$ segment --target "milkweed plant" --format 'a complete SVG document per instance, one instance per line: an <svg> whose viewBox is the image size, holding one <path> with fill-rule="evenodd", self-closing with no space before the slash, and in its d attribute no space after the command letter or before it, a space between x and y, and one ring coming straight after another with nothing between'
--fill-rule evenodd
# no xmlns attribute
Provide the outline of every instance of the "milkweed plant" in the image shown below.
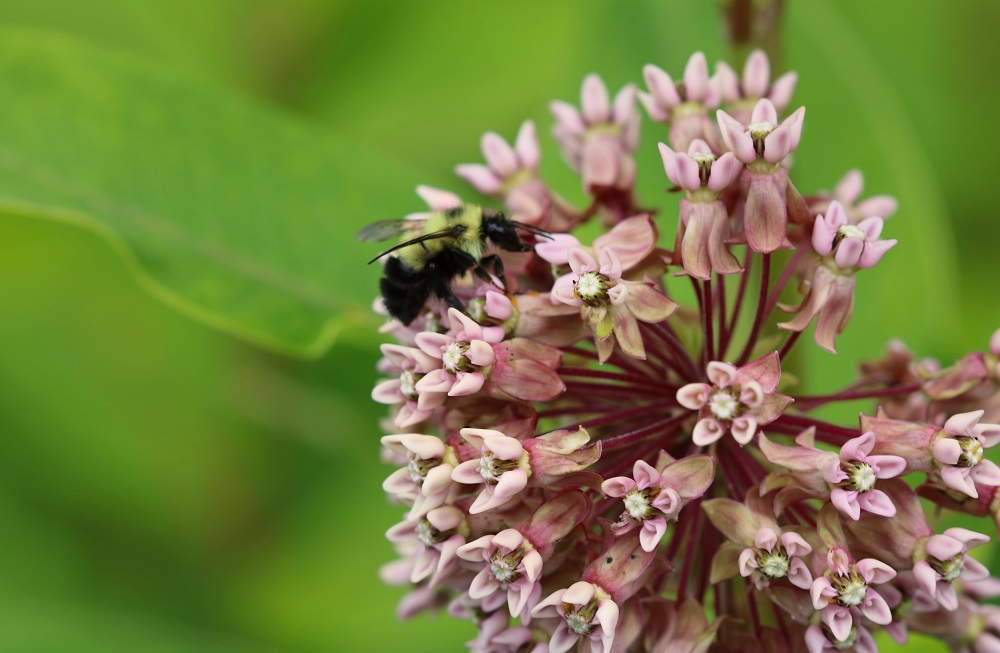
<svg viewBox="0 0 1000 653"><path fill-rule="evenodd" d="M374 400L391 407L383 440L385 460L398 467L382 486L406 514L387 533L399 556L381 570L384 582L410 587L397 610L402 617L440 608L478 628L469 650L482 653L777 651L875 651L877 632L906 643L909 631L937 637L955 651L1000 652L1000 609L982 601L1000 594L1000 583L968 552L991 539L985 528L934 528L938 509L998 519L1000 470L984 453L1000 441L1000 333L949 367L918 358L899 342L890 343L882 358L861 364L856 382L828 395L804 395L783 365L805 329L814 324L814 343L831 354L853 315L855 285L879 277L878 265L898 242L882 235L897 202L886 195L862 199L862 174L852 170L829 191L802 194L790 177L793 152L808 145L805 108L791 103L797 78L792 72L772 80L767 56L756 50L740 74L721 62L711 77L705 55L694 53L678 81L653 64L644 68L645 91L629 85L612 96L596 74L583 80L580 106L553 101L554 135L590 201L575 208L539 177L540 148L534 123L524 122L512 145L493 132L482 137L484 163L458 165L456 173L478 191L503 203L507 217L538 229L523 236L530 252L501 252L504 279L456 278L451 285L464 310L432 297L409 327L389 318L383 330L397 341L383 346ZM635 191L641 104L652 123L668 189L680 194L679 215L647 205ZM834 423L814 416L821 406L867 399L873 405L854 423ZM456 194L424 186L417 190L432 213L466 206ZM587 222L604 230L593 240L574 235ZM660 230L675 230L672 244L661 242Z"/></svg>

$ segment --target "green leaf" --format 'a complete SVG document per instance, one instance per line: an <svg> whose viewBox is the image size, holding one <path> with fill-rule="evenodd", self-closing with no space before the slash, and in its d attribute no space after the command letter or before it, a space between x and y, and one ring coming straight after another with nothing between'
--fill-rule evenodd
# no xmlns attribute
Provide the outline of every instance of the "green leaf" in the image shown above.
<svg viewBox="0 0 1000 653"><path fill-rule="evenodd" d="M0 167L0 216L25 216L69 222L95 231L123 255L147 290L178 309L223 330L277 350L303 355L319 355L345 325L373 323L369 309L379 268L363 265L369 250L353 244L353 234L363 223L412 211L416 201L406 199L413 184L388 165L275 112L227 96L166 70L50 35L4 29L0 39Z"/></svg>

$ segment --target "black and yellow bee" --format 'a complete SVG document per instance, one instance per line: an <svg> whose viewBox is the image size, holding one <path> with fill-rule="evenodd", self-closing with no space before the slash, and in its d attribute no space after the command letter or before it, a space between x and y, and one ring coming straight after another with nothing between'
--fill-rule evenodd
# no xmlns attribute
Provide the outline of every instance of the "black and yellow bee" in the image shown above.
<svg viewBox="0 0 1000 653"><path fill-rule="evenodd" d="M518 230L538 236L548 236L545 230L509 219L502 213L471 204L433 213L424 219L380 221L363 228L356 236L359 241L379 241L406 234L415 234L373 258L368 264L394 253L386 262L380 288L388 314L408 326L420 313L431 295L443 300L451 307L464 311L464 307L452 291L451 284L456 277L471 271L488 283L493 283L488 266L503 285L503 264L498 254L483 255L488 244L505 251L516 252L530 251L533 247L521 241Z"/></svg>

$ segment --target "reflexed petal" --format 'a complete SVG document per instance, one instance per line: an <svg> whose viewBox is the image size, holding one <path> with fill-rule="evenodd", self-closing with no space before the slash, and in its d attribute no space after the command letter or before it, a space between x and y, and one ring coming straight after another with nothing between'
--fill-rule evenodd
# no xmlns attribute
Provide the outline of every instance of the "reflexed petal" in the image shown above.
<svg viewBox="0 0 1000 653"><path fill-rule="evenodd" d="M502 182L489 167L479 164L461 164L455 167L456 174L460 177L464 179L482 193L489 195L500 193L502 189Z"/></svg>
<svg viewBox="0 0 1000 653"><path fill-rule="evenodd" d="M697 446L707 446L721 438L725 432L721 425L715 420L711 418L705 418L698 421L693 431L692 440Z"/></svg>
<svg viewBox="0 0 1000 653"><path fill-rule="evenodd" d="M764 147L763 158L770 163L777 163L785 159L791 149L791 144L792 136L788 127L782 124L764 138Z"/></svg>
<svg viewBox="0 0 1000 653"><path fill-rule="evenodd" d="M708 362L706 369L706 373L709 379L716 387L723 388L727 387L737 380L737 370L732 364L716 361Z"/></svg>
<svg viewBox="0 0 1000 653"><path fill-rule="evenodd" d="M768 97L778 110L783 110L789 103L798 80L798 75L794 72L790 72L783 75L774 81L771 86L771 90Z"/></svg>
<svg viewBox="0 0 1000 653"><path fill-rule="evenodd" d="M621 476L608 479L603 482L600 489L607 495L613 497L621 497L635 489L636 485L635 481L628 477Z"/></svg>
<svg viewBox="0 0 1000 653"><path fill-rule="evenodd" d="M581 92L581 107L584 118L590 125L609 122L611 118L609 96L607 88L602 79L598 75L591 73L585 78Z"/></svg>
<svg viewBox="0 0 1000 653"><path fill-rule="evenodd" d="M739 444L744 445L750 442L757 431L757 422L754 416L750 414L745 414L732 421L731 431L735 439Z"/></svg>
<svg viewBox="0 0 1000 653"><path fill-rule="evenodd" d="M649 64L643 67L643 75L649 90L651 94L658 104L671 108L680 104L681 100L677 92L675 84L670 75L655 65Z"/></svg>
<svg viewBox="0 0 1000 653"><path fill-rule="evenodd" d="M877 515L885 517L892 517L897 513L896 508L889 497L882 491L877 489L873 489L867 492L860 493L857 498L858 503L862 509Z"/></svg>
<svg viewBox="0 0 1000 653"><path fill-rule="evenodd" d="M958 539L942 534L936 534L928 538L926 545L926 551L928 555L943 561L947 560L962 553L965 548L964 544Z"/></svg>
<svg viewBox="0 0 1000 653"><path fill-rule="evenodd" d="M861 607L862 613L872 621L878 624L883 625L891 623L892 619L891 612L885 600L874 590L869 588L866 595L865 600Z"/></svg>
<svg viewBox="0 0 1000 653"><path fill-rule="evenodd" d="M849 609L841 606L827 605L822 612L822 620L830 629L834 637L839 641L844 641L849 636L853 623L853 619Z"/></svg>
<svg viewBox="0 0 1000 653"><path fill-rule="evenodd" d="M656 518L652 519L647 519L643 521L643 525L639 535L640 543L643 550L649 552L654 551L665 533L667 524L665 518Z"/></svg>
<svg viewBox="0 0 1000 653"><path fill-rule="evenodd" d="M770 68L768 58L763 50L755 49L749 56L744 66L742 86L744 96L751 98L760 98L766 94L770 79Z"/></svg>
<svg viewBox="0 0 1000 653"><path fill-rule="evenodd" d="M703 101L709 92L709 84L708 65L705 56L702 52L696 52L689 59L684 72L684 84L686 97L688 101Z"/></svg>
<svg viewBox="0 0 1000 653"><path fill-rule="evenodd" d="M970 430L978 423L985 413L984 409L968 412L954 415L945 422L944 429L945 433L952 435L971 435Z"/></svg>
<svg viewBox="0 0 1000 653"><path fill-rule="evenodd" d="M693 410L697 410L706 404L713 387L704 383L692 383L684 386L677 391L677 401L684 407Z"/></svg>
<svg viewBox="0 0 1000 653"><path fill-rule="evenodd" d="M883 562L872 558L867 558L857 562L856 567L859 572L867 584L879 584L888 582L896 577L896 571Z"/></svg>
<svg viewBox="0 0 1000 653"><path fill-rule="evenodd" d="M970 477L969 468L962 468L951 466L946 466L941 469L942 479L947 486L959 491L973 498L978 498L978 492L974 482ZM980 465L988 461L983 460Z"/></svg>
<svg viewBox="0 0 1000 653"><path fill-rule="evenodd" d="M991 486L1000 486L1000 468L996 464L989 460L984 459L971 469L969 474L972 480L979 484Z"/></svg>
<svg viewBox="0 0 1000 653"><path fill-rule="evenodd" d="M838 487L831 490L830 501L836 508L856 521L860 518L861 507L858 501L858 493L855 491L848 491Z"/></svg>
<svg viewBox="0 0 1000 653"><path fill-rule="evenodd" d="M886 479L895 477L903 473L906 469L906 460L900 456L890 455L872 455L867 457L867 462L871 465L876 468L876 472L877 478Z"/></svg>
<svg viewBox="0 0 1000 653"><path fill-rule="evenodd" d="M778 542L778 537L772 528L765 527L761 527L755 537L755 546L759 549L765 549L770 553Z"/></svg>
<svg viewBox="0 0 1000 653"><path fill-rule="evenodd" d="M859 436L851 439L841 446L840 454L840 458L845 461L860 460L865 460L865 456L872 451L875 441L875 432L869 431Z"/></svg>
<svg viewBox="0 0 1000 653"><path fill-rule="evenodd" d="M586 130L586 126L579 111L572 105L562 101L553 101L550 105L550 110L560 125L573 134L580 134Z"/></svg>
<svg viewBox="0 0 1000 653"><path fill-rule="evenodd" d="M808 568L802 560L798 557L794 557L790 560L789 567L789 571L787 577L792 584L802 589L809 589L813 581L812 576Z"/></svg>
<svg viewBox="0 0 1000 653"><path fill-rule="evenodd" d="M540 150L535 125L533 121L529 120L523 123L518 132L516 139L514 148L522 166L528 168L536 168L540 161Z"/></svg>

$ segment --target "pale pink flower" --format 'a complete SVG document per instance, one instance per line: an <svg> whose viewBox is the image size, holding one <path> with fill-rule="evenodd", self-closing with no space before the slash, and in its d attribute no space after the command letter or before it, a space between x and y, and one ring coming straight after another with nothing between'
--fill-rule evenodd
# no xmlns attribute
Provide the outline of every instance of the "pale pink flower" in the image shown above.
<svg viewBox="0 0 1000 653"><path fill-rule="evenodd" d="M667 318L678 306L654 287L652 283L629 281L622 278L622 264L612 247L605 247L599 253L600 264L582 248L569 249L569 264L572 272L556 280L551 291L553 301L579 307L581 316L593 332L601 362L607 361L613 351L616 341L624 353L635 358L644 359L646 355L638 322L658 322Z"/></svg>
<svg viewBox="0 0 1000 653"><path fill-rule="evenodd" d="M802 331L817 317L814 339L821 347L835 354L835 339L846 327L854 311L855 271L875 266L888 250L896 244L896 240L879 240L883 225L882 219L877 217L867 218L857 225L849 224L843 207L837 202L832 202L826 216L817 216L811 242L820 259L813 267L811 283L801 304L795 308L782 305L782 309L796 314L791 321L777 324L779 328L794 331Z"/></svg>
<svg viewBox="0 0 1000 653"><path fill-rule="evenodd" d="M860 170L852 169L839 181L832 192L822 191L815 197L809 200L810 211L815 215L826 214L831 203L836 201L844 208L848 215L851 224L856 224L869 217L880 217L886 220L898 211L898 203L896 199L887 195L878 195L859 201L864 185L864 177Z"/></svg>
<svg viewBox="0 0 1000 653"><path fill-rule="evenodd" d="M581 174L585 190L595 194L605 189L630 190L634 184L636 169L632 153L638 144L639 130L639 115L635 108L636 89L631 85L624 87L611 102L606 85L596 74L585 77L581 93L582 112L566 102L556 101L549 106L557 121L553 132L562 147L567 160L573 169Z"/></svg>
<svg viewBox="0 0 1000 653"><path fill-rule="evenodd" d="M430 332L422 332L416 336L416 344L426 355L440 361L440 366L426 373L415 385L416 392L459 396L468 395L479 391L485 383L483 369L492 366L495 359L492 344L503 340L503 330L497 327L483 327L456 309L450 308L448 312L452 335Z"/></svg>
<svg viewBox="0 0 1000 653"><path fill-rule="evenodd" d="M444 504L453 484L451 476L452 471L457 462L453 451L437 437L419 434L396 434L382 437L381 442L384 446L398 454L405 455L407 460L406 466L394 472L383 483L383 489L389 494L400 498L412 506L407 519L419 518L430 510Z"/></svg>
<svg viewBox="0 0 1000 653"><path fill-rule="evenodd" d="M985 449L992 447L1000 441L1000 425L978 423L985 411L980 410L954 415L947 420L940 435L933 445L933 456L941 467L940 471L942 479L947 486L974 498L978 497L977 483L989 486L1000 486L1000 467L984 457Z"/></svg>
<svg viewBox="0 0 1000 653"><path fill-rule="evenodd" d="M714 479L715 469L714 461L709 456L692 456L675 461L668 456L661 456L660 470L640 460L635 461L632 478L622 476L606 479L600 487L607 496L623 498L625 510L612 528L614 535L619 536L641 526L639 538L643 550L650 552L654 550L665 533L668 521L676 521L680 510L690 501L703 495Z"/></svg>
<svg viewBox="0 0 1000 653"><path fill-rule="evenodd" d="M747 165L742 183L746 189L746 200L743 206L743 228L749 246L755 251L767 253L777 250L786 243L788 215L790 209L789 196L797 202L801 200L790 181L783 161L799 145L806 108L800 108L779 125L775 107L769 100L761 99L753 110L750 123L746 125L720 110L717 116L723 140L736 159Z"/></svg>
<svg viewBox="0 0 1000 653"><path fill-rule="evenodd" d="M843 651L853 651L857 653L878 653L878 646L870 632L863 626L859 624L853 624L843 641L838 641L828 626L816 624L809 627L805 634L805 642L809 653L837 653Z"/></svg>
<svg viewBox="0 0 1000 653"><path fill-rule="evenodd" d="M743 550L740 554L739 561L740 575L752 578L757 589L766 589L772 581L787 577L790 582L797 587L807 589L811 586L812 576L802 558L812 552L812 548L799 534L792 532L777 533L771 528L761 527L754 538L754 545Z"/></svg>
<svg viewBox="0 0 1000 653"><path fill-rule="evenodd" d="M560 622L553 632L549 644L549 652L554 653L564 653L572 648L579 642L589 643L589 653L610 653L619 619L620 607L603 588L593 583L582 581L578 581L567 588L558 590L546 598L532 610L532 616L539 618L559 618Z"/></svg>
<svg viewBox="0 0 1000 653"><path fill-rule="evenodd" d="M846 549L834 546L827 554L827 572L813 581L810 592L814 608L821 611L821 619L838 642L844 642L851 634L856 612L877 624L885 625L892 621L892 615L886 601L871 585L888 582L896 576L896 571L881 561L869 558L854 563Z"/></svg>
<svg viewBox="0 0 1000 653"><path fill-rule="evenodd" d="M424 516L395 525L386 532L387 539L404 547L411 546L414 559L410 580L416 583L428 578L433 586L457 567L457 549L465 544L468 528L462 511L453 506L441 506L428 511Z"/></svg>
<svg viewBox="0 0 1000 653"><path fill-rule="evenodd" d="M541 436L520 441L510 437L499 431L490 429L463 428L460 435L482 455L461 463L452 470L452 478L459 483L474 485L483 484L483 489L469 509L470 514L477 514L503 505L515 498L528 486L529 482L548 487L558 483L563 476L580 472L600 458L600 445L587 446L590 441L589 435L584 429L555 431Z"/></svg>
<svg viewBox="0 0 1000 653"><path fill-rule="evenodd" d="M719 143L715 128L707 113L719 104L718 91L710 81L707 62L703 53L697 52L690 57L685 68L682 84L676 84L669 74L653 64L646 65L642 71L650 93L639 92L638 96L651 118L658 123L671 123L669 139L674 148L686 151L693 140L701 139L713 144Z"/></svg>
<svg viewBox="0 0 1000 653"><path fill-rule="evenodd" d="M720 193L738 178L743 166L729 151L717 158L704 141L697 139L691 142L688 152L676 152L661 142L659 147L666 174L671 181L685 190L686 197L680 202L680 215L674 253L674 263L681 263L691 276L701 279L710 279L713 270L721 274L733 274L743 270L725 243L730 237L728 212L719 197Z"/></svg>
<svg viewBox="0 0 1000 653"><path fill-rule="evenodd" d="M483 608L488 612L494 610L506 600L512 617L526 617L541 596L542 556L518 529L509 528L494 535L487 535L466 544L458 549L457 556L472 562L484 561L486 565L476 576L469 588L470 598L483 601Z"/></svg>
<svg viewBox="0 0 1000 653"><path fill-rule="evenodd" d="M875 487L878 479L894 478L906 470L906 461L901 457L893 455L871 455L875 442L875 434L870 431L849 440L840 449L839 458L830 460L822 468L823 477L831 485L830 501L839 510L854 520L858 520L862 510L886 517L891 517L896 514L896 508L887 494Z"/></svg>
<svg viewBox="0 0 1000 653"><path fill-rule="evenodd" d="M967 554L967 550L988 542L990 537L962 528L948 528L943 533L933 535L926 541L925 548L926 558L918 561L914 564L913 573L920 587L946 609L953 610L958 609L958 596L952 581L959 579L966 581L981 581L989 578L989 571L984 565Z"/></svg>
<svg viewBox="0 0 1000 653"><path fill-rule="evenodd" d="M699 446L707 446L729 432L740 445L748 444L757 432L759 426L768 424L778 418L792 401L790 397L776 391L780 375L780 365L778 355L774 352L738 368L728 363L713 361L708 364L706 371L710 383L691 383L680 388L677 393L677 401L686 408L699 411L699 418L692 435L693 442Z"/></svg>
<svg viewBox="0 0 1000 653"><path fill-rule="evenodd" d="M384 356L384 364L380 365L381 372L399 376L379 382L372 392L372 399L380 403L394 405L399 404L399 409L394 418L396 428L406 428L429 418L435 409L445 401L446 395L438 393L420 393L416 386L425 373L437 368L437 360L417 348L390 344L381 344L381 350Z"/></svg>
<svg viewBox="0 0 1000 653"><path fill-rule="evenodd" d="M772 82L770 78L770 63L765 52L758 49L753 51L747 59L743 71L742 80L730 66L724 62L717 63L712 82L721 101L725 102L731 114L742 122L748 122L752 109L762 97L768 99L779 112L784 110L790 101L798 79L797 73L793 72L786 73Z"/></svg>

